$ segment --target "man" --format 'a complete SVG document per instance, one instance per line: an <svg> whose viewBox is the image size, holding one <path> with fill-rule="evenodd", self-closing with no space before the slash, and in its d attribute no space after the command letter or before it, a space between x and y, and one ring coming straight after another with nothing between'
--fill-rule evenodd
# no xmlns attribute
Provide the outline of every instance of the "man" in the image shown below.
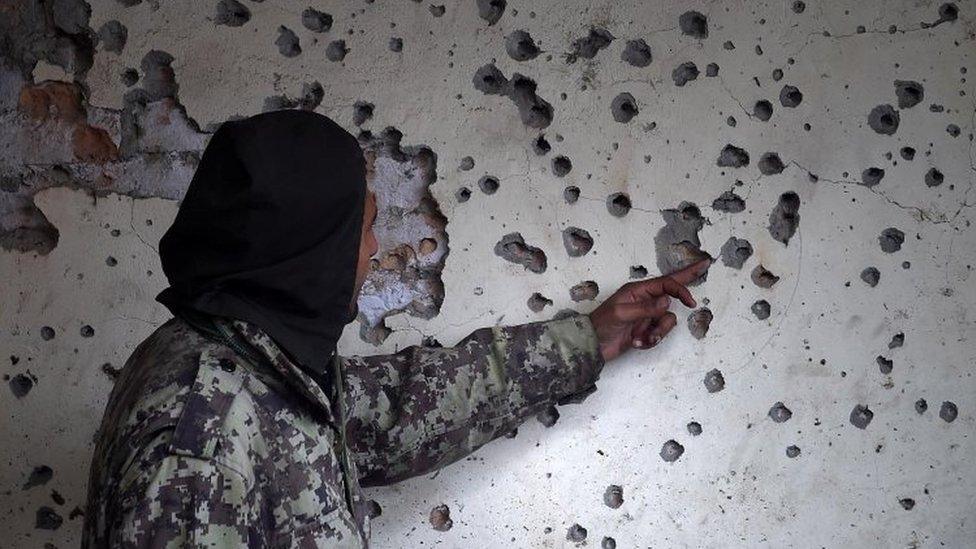
<svg viewBox="0 0 976 549"><path fill-rule="evenodd" d="M377 247L372 228L377 205L366 188L364 158L356 139L326 117L307 111L276 111L222 124L211 138L173 224L159 243L163 267L171 285L156 297L175 314L135 349L116 382L103 418L92 464L83 543L84 547L363 547L368 544L370 509L360 487L394 483L453 463L553 404L591 391L605 363L633 347L651 348L676 325L670 296L690 307L696 305L685 284L706 273L708 260L666 277L627 284L587 316L476 330L452 348L410 347L392 355L340 358L334 348L344 326L355 317L357 297Z"/></svg>

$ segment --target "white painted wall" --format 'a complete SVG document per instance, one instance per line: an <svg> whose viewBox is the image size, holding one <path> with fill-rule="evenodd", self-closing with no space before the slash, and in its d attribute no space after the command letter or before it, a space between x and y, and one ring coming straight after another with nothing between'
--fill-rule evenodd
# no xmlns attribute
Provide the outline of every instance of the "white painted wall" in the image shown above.
<svg viewBox="0 0 976 549"><path fill-rule="evenodd" d="M662 345L607 365L596 393L580 405L561 407L561 420L549 430L530 420L514 439L502 439L436 474L372 492L384 510L373 526L375 547L564 547L572 523L587 527L589 547L610 535L623 547L976 547L974 428L976 296L972 267L976 260L974 110L974 2L958 1L959 20L921 29L938 18L939 3L924 1L809 2L801 15L788 2L513 2L493 27L478 18L474 0L446 3L446 14L435 19L424 2L312 2L335 17L333 28L315 43L299 21L304 2L248 2L253 18L239 29L212 25L214 2L145 2L130 9L110 0L92 1L91 28L115 18L128 27L129 40L121 55L99 51L87 79L91 105L119 110L125 89L117 75L153 48L173 54L180 101L203 129L231 116L259 112L267 95L299 95L303 83L318 79L327 92L319 110L352 129L351 104L361 98L377 105L371 128L394 126L404 133L404 144L429 146L438 156L438 180L432 190L447 218L451 249L444 273L446 296L440 315L429 322L403 315L389 319L394 333L379 349L363 343L352 325L341 343L346 354L388 352L432 335L447 346L480 326L540 320L571 304L567 288L585 279L598 281L603 299L640 263L655 273L653 237L663 223L659 210L692 200L710 220L700 237L713 256L731 235L749 239L756 252L740 272L717 264L695 293L716 314L706 338L695 341L682 323ZM166 285L154 247L178 210L174 200L113 195L94 200L83 192L57 187L35 195L35 203L61 234L56 249L45 255L0 250L0 343L5 374L33 373L38 383L24 399L0 390L0 522L7 547L77 546L81 520L68 515L84 502L90 447L111 383L101 364L121 365L135 346L169 316L152 298ZM524 127L508 98L483 95L471 86L475 69L493 60L507 77L517 71L539 82L538 93L555 107L550 156L537 157L529 145L539 131ZM896 104L894 79L918 80L926 89L923 103L902 111L898 133L880 136L867 126L867 113L878 103ZM491 249L501 236L515 230L548 253L549 269L540 276L496 258ZM765 224L779 194L792 189L802 198L800 229L787 247L769 237ZM592 60L567 64L562 56L591 23L603 26L618 38ZM517 28L529 31L546 53L521 64L506 56L503 37ZM560 231L571 224L588 230L596 241L592 252L571 260L563 250ZM711 36L699 42L676 31L678 16L691 8L707 14ZM652 65L638 69L619 60L625 41L643 37L653 49ZM636 97L641 113L627 125L612 121L609 101L624 90ZM726 215L708 206L738 178L748 210ZM751 166L733 171L714 164L726 142L747 148ZM301 36L303 55L285 59L273 44L282 23ZM606 213L605 197L616 191L628 191L636 207L621 220ZM777 151L789 166L780 175L760 176L755 163L765 151ZM877 236L889 226L906 232L905 245L894 255L881 252ZM758 261L783 278L770 291L755 287L747 276ZM33 528L40 505L52 506L66 521L54 532ZM431 507L447 503L455 526L442 534L426 523ZM671 69L690 59L703 73L680 89L671 82ZM869 405L876 415L865 431L851 426L847 416L858 403ZM798 86L805 98L795 110L781 107L777 98L783 83ZM55 471L45 486L21 490L33 467L45 464ZM774 117L765 124L745 114L757 98L774 102ZM886 169L884 181L872 190L854 183L869 165ZM724 371L726 390L709 395L701 381L712 367ZM548 172L552 155L569 155L575 168L562 180ZM657 456L663 442L673 437L687 449L675 464ZM623 485L625 503L614 511L601 503L607 484ZM328 41L342 37L351 50L342 64L323 55ZM524 301L536 290L556 301L545 313L531 314ZM487 172L501 179L500 192L488 197L477 190L476 180ZM776 425L765 414L779 400L793 411L792 420ZM762 297L773 305L768 321L755 320L748 307ZM959 418L950 424L937 417L944 399L958 404ZM881 270L881 283L872 289L858 278L869 264ZM945 173L945 184L929 189L922 178L932 165ZM567 183L582 188L582 200L570 206L561 197ZM882 376L874 362L879 354L894 360L894 373ZM470 201L458 204L453 193L464 184L474 191ZM889 350L886 343L899 331L906 335L905 347ZM390 36L403 37L402 54L386 49ZM912 163L897 154L906 144L919 151ZM477 164L467 173L455 168L469 154ZM695 419L704 434L692 438L684 426ZM38 335L45 324L58 332L49 342ZM719 77L705 77L708 62L720 65ZM913 411L918 397L930 404L922 416ZM791 443L803 450L794 460L784 454ZM83 324L94 326L94 338L79 336ZM912 511L901 508L902 497L917 501ZM777 66L785 72L779 83L769 76ZM65 497L64 505L52 503L52 489ZM959 125L961 136L948 135L947 124Z"/></svg>

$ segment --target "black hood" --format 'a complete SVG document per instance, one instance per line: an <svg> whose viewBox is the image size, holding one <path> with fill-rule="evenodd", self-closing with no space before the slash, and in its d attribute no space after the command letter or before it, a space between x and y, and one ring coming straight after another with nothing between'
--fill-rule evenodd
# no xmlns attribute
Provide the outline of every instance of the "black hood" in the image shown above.
<svg viewBox="0 0 976 549"><path fill-rule="evenodd" d="M345 324L352 320L349 306L353 295L366 188L364 157L356 138L327 117L310 111L278 110L223 123L211 137L173 223L159 243L162 266L170 285L155 298L177 316L183 308L252 322L270 335L300 366L318 373L324 372Z"/></svg>

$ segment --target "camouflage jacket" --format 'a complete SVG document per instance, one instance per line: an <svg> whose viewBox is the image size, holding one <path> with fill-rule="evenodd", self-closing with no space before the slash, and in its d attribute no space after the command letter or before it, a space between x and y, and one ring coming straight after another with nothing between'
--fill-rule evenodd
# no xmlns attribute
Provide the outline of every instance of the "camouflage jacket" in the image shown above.
<svg viewBox="0 0 976 549"><path fill-rule="evenodd" d="M603 366L592 325L586 316L477 330L451 348L412 346L390 355L332 359L336 383L320 383L290 360L268 335L251 323L233 319L214 319L220 333L245 344L234 345L213 339L180 316L167 321L137 347L125 365L110 396L98 435L90 476L82 547L363 547L368 546L370 509L360 487L392 483L437 469L458 460L550 406L591 392ZM330 395L322 387L336 387Z"/></svg>

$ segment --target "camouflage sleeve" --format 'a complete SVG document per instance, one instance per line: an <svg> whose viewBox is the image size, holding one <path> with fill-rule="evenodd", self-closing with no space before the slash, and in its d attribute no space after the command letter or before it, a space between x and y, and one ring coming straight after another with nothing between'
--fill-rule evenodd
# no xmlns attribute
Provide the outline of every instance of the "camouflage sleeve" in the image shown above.
<svg viewBox="0 0 976 549"><path fill-rule="evenodd" d="M389 484L439 468L462 458L488 442L515 429L522 421L559 402L592 392L604 364L589 317L580 315L569 318L507 327L483 328L475 331L451 348L411 346L391 355L346 358L343 365L348 414L346 437L364 486Z"/></svg>
<svg viewBox="0 0 976 549"><path fill-rule="evenodd" d="M248 546L250 527L254 520L252 492L244 475L215 459L160 453L161 445L149 445L143 456L137 456L124 479L117 500L109 504L118 506L116 513L110 513L119 520L109 537L111 547L137 548L160 547L195 547L226 548Z"/></svg>

